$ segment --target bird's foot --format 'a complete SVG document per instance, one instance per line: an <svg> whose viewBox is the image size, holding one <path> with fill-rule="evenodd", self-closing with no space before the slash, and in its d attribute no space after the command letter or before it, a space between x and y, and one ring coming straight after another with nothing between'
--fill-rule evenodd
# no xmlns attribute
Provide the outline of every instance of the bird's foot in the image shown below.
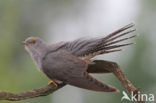
<svg viewBox="0 0 156 103"><path fill-rule="evenodd" d="M52 83L53 86L54 84L56 89L58 86L56 82L52 80L48 83L49 87Z"/></svg>

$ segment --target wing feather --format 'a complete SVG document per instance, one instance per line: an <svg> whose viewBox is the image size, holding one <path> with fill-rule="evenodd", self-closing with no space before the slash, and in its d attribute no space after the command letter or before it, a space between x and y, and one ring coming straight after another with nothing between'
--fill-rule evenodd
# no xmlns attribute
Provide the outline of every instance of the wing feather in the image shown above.
<svg viewBox="0 0 156 103"><path fill-rule="evenodd" d="M64 48L69 52L74 55L77 56L84 57L82 56L90 55L90 54L102 51L103 55L105 52L108 53L107 51L111 50L112 48L114 51L114 48L118 48L124 46L130 45L134 43L129 43L117 45L113 45L115 44L135 37L137 35L135 35L128 37L127 37L120 39L119 38L129 34L130 33L135 31L135 29L134 29L127 31L125 31L133 27L135 25L133 24L129 24L125 26L108 35L107 36L102 38L88 39L82 39L82 38L75 40L71 42L67 42Z"/></svg>
<svg viewBox="0 0 156 103"><path fill-rule="evenodd" d="M110 92L117 92L118 90L97 80L91 76L86 72L88 67L88 66L84 61L77 57L72 55L68 52L64 50L57 50L59 51L51 52L48 54L45 55L47 56L43 58L42 63L43 63L42 65L43 71L50 79L55 80L63 81L64 83L75 86L81 88L95 91Z"/></svg>

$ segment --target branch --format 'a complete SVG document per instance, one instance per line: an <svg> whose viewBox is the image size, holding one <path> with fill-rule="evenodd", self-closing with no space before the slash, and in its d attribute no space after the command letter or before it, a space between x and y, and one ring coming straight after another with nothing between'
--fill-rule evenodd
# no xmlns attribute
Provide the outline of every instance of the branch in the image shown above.
<svg viewBox="0 0 156 103"><path fill-rule="evenodd" d="M132 83L128 80L120 68L116 63L112 62L99 60L95 60L95 65L89 65L88 72L91 73L112 73L117 77L128 92L131 93L132 91L136 94L138 95L138 90L140 89L135 88ZM43 96L47 96L48 95L65 86L65 84L63 83L57 83L58 87L56 88L57 87L53 84L48 85L42 88L31 90L16 94L8 92L0 92L0 100L17 101L23 100L27 99L32 98ZM138 101L138 103L146 103L143 101ZM136 98L137 100L137 97Z"/></svg>
<svg viewBox="0 0 156 103"><path fill-rule="evenodd" d="M63 83L57 83L58 86L57 89L55 85L51 83L51 84L46 86L42 88L31 90L16 94L7 92L0 92L0 100L16 101L25 100L26 99L38 97L42 96L46 96L50 94L63 87L64 86L66 85Z"/></svg>
<svg viewBox="0 0 156 103"><path fill-rule="evenodd" d="M138 98L137 99L138 95L138 90L139 92L140 88L135 88L133 84L129 81L120 68L117 63L108 61L98 60L93 61L97 64L99 64L97 66L99 71L108 72L109 73L110 72L114 74L119 80L128 92L131 94L131 92L133 92L135 96L136 93L136 101ZM144 100L140 101L139 100L136 102L141 103L145 103ZM96 66L97 65L93 66L96 67ZM93 69L92 71L94 71ZM97 70L96 72L98 72Z"/></svg>

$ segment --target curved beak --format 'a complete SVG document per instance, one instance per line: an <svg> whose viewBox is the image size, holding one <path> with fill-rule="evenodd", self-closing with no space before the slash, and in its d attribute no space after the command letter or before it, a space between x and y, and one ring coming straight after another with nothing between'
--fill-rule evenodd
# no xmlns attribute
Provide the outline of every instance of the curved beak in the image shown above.
<svg viewBox="0 0 156 103"><path fill-rule="evenodd" d="M29 42L23 41L23 44L27 46L29 45Z"/></svg>

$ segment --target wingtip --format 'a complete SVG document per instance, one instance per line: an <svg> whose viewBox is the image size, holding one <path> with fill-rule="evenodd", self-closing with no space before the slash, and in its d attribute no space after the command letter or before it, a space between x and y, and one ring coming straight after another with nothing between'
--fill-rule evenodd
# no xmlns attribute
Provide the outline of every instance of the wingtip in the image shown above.
<svg viewBox="0 0 156 103"><path fill-rule="evenodd" d="M135 23L132 22L130 23L126 26L131 26L129 27L135 26Z"/></svg>
<svg viewBox="0 0 156 103"><path fill-rule="evenodd" d="M133 23L131 23L123 27L123 29L127 29L132 27L136 25Z"/></svg>

